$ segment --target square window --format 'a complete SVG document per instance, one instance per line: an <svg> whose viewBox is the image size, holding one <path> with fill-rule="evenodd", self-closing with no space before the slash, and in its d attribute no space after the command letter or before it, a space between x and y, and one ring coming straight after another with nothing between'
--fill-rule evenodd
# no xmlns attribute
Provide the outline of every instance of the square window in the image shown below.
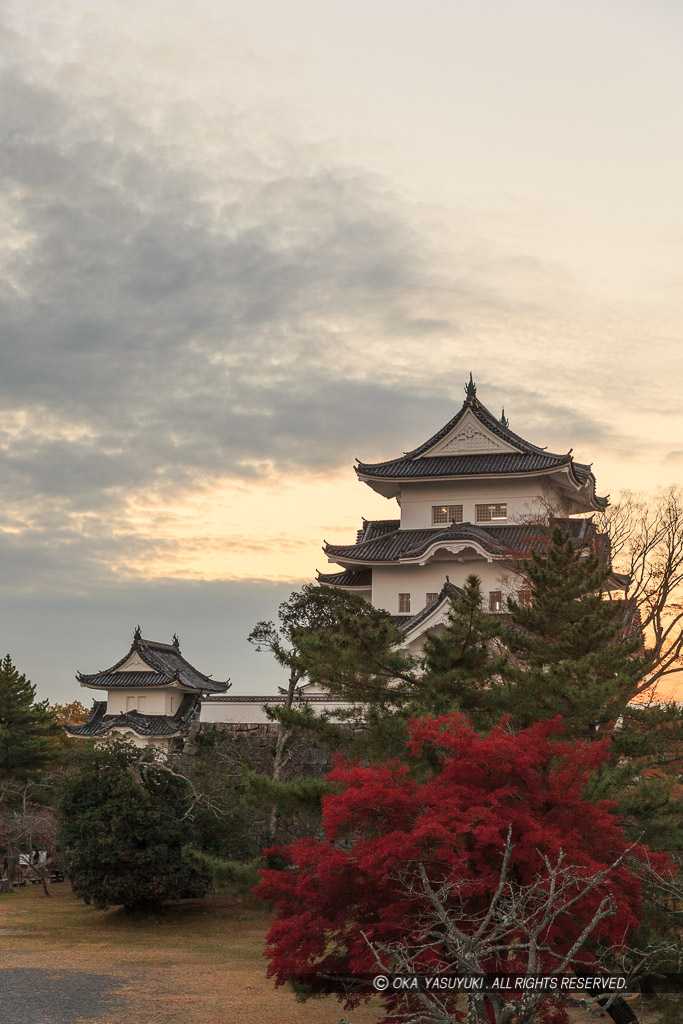
<svg viewBox="0 0 683 1024"><path fill-rule="evenodd" d="M432 525L443 524L448 524L452 522L461 523L463 520L463 505L440 505L438 506L432 506Z"/></svg>
<svg viewBox="0 0 683 1024"><path fill-rule="evenodd" d="M438 596L438 592L426 592L426 605L428 605L435 601Z"/></svg>
<svg viewBox="0 0 683 1024"><path fill-rule="evenodd" d="M399 613L405 613L410 612L411 597L410 593L399 593L398 597L399 599Z"/></svg>
<svg viewBox="0 0 683 1024"><path fill-rule="evenodd" d="M502 592L500 590L489 592L489 612L496 613L502 612L503 608L502 603Z"/></svg>
<svg viewBox="0 0 683 1024"><path fill-rule="evenodd" d="M503 522L507 520L507 503L493 503L489 504L475 504L475 519L476 523Z"/></svg>
<svg viewBox="0 0 683 1024"><path fill-rule="evenodd" d="M526 607L531 605L531 592L529 588L523 588L518 591L517 596L517 601L520 606Z"/></svg>

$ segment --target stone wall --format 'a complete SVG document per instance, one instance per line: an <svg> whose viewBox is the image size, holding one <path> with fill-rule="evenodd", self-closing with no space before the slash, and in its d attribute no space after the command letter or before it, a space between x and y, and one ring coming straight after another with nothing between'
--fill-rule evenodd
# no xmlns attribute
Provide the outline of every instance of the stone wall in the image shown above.
<svg viewBox="0 0 683 1024"><path fill-rule="evenodd" d="M196 754L197 746L210 738L220 746L222 758L233 758L235 767L242 765L255 771L268 774L272 771L274 752L280 726L274 723L257 724L235 723L213 723L199 722L192 725L184 746L183 757L191 757ZM298 779L323 778L332 768L333 756L329 750L317 745L309 738L294 740L286 753L287 760L282 772L283 780L290 781Z"/></svg>
<svg viewBox="0 0 683 1024"><path fill-rule="evenodd" d="M182 760L195 758L199 747L205 757L215 756L217 773L231 777L238 783L245 772L250 770L270 776L272 772L275 747L280 726L276 724L216 723L197 722L192 725L181 756ZM286 759L281 774L282 781L294 781L304 779L322 779L332 768L333 756L329 749L317 745L310 737L294 739L286 751ZM298 812L280 820L277 833L277 842L286 843L303 836L322 836L319 817L308 812ZM269 812L254 813L253 835L260 842L267 842Z"/></svg>

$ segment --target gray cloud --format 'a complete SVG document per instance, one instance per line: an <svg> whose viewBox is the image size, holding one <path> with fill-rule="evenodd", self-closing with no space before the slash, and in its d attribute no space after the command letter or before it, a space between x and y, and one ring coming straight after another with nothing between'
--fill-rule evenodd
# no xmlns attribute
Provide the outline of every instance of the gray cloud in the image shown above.
<svg viewBox="0 0 683 1024"><path fill-rule="evenodd" d="M206 199L213 182L149 137L135 147L112 140L106 108L86 112L46 89L19 80L16 73L4 76L0 127L7 142L0 166L0 180L16 246L4 255L9 270L0 300L3 328L1 396L7 409L27 409L32 422L49 417L84 428L81 438L50 437L37 431L4 451L4 473L54 495L140 484L152 474L210 471L249 477L255 472L250 460L273 459L284 468L338 464L347 455L337 444L343 433L329 422L344 414L349 434L349 404L390 407L391 368L367 352L366 381L344 379L356 345L347 338L383 335L390 320L392 335L412 339L449 329L448 322L413 316L409 297L433 291L424 246L373 176L342 169L232 183L233 201L220 209ZM389 430L397 417L377 418Z"/></svg>
<svg viewBox="0 0 683 1024"><path fill-rule="evenodd" d="M295 140L271 147L266 124L237 116L226 102L222 118L202 122L202 111L191 102L136 109L80 65L53 65L17 37L12 41L0 84L0 213L6 222L0 247L0 562L0 605L4 644L37 682L69 688L73 670L118 657L136 620L153 636L188 627L204 670L236 674L228 648L251 665L244 637L256 620L271 615L289 587L260 584L120 581L111 567L169 559L191 542L153 539L122 530L117 516L130 496L177 500L218 476L248 485L264 477L329 471L354 460L388 458L416 445L455 413L470 368L489 378L480 395L495 411L503 403L515 429L556 450L588 444L616 442L602 421L521 382L546 348L545 338L516 345L488 330L491 324L547 316L532 287L517 287L546 273L539 261L503 255L472 234L474 218L447 250L433 223L436 216L406 202L385 179ZM266 551L273 542L292 551L301 541L274 528L271 538L233 537L241 550ZM558 359L552 372L556 394L580 371ZM543 297L545 305L567 281L553 268Z"/></svg>

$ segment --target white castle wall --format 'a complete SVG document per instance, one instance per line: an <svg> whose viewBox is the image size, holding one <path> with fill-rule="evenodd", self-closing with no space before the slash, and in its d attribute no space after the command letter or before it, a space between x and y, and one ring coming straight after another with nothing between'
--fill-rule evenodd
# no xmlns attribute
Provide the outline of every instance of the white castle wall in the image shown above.
<svg viewBox="0 0 683 1024"><path fill-rule="evenodd" d="M134 708L143 714L156 715L174 715L182 701L183 693L173 688L145 689L146 688L132 689L110 689L107 694L107 714L119 714L130 710Z"/></svg>
<svg viewBox="0 0 683 1024"><path fill-rule="evenodd" d="M411 593L411 614L417 613L426 605L426 592L439 593L448 574L451 583L461 587L467 576L473 573L480 577L484 601L487 608L489 591L499 590L513 594L518 589L519 583L509 572L498 564L479 560L457 561L452 556L450 560L432 562L426 565L373 567L373 583L372 604L393 614L399 614L398 593Z"/></svg>
<svg viewBox="0 0 683 1024"><path fill-rule="evenodd" d="M463 522L476 523L475 504L506 501L508 508L507 523L526 521L544 511L545 502L551 501L563 515L567 502L542 476L518 479L461 481L457 483L451 482L428 482L411 484L403 487L401 495L401 529L420 529L432 527L432 505L463 504Z"/></svg>

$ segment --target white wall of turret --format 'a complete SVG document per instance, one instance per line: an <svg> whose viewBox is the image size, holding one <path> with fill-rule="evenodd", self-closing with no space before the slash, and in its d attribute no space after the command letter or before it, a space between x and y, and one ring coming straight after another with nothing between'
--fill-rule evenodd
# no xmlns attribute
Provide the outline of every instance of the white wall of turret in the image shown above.
<svg viewBox="0 0 683 1024"><path fill-rule="evenodd" d="M130 688L114 689L107 691L107 714L119 714L133 710L146 715L174 715L180 705L184 694L176 688L148 688L134 689Z"/></svg>
<svg viewBox="0 0 683 1024"><path fill-rule="evenodd" d="M508 478L502 479L416 483L403 487L400 500L401 510L400 529L424 529L433 527L432 510L433 506L462 505L462 522L476 523L475 505L498 502L507 504L507 524L528 521L546 510L549 503L562 515L567 514L567 499L544 476L520 479Z"/></svg>
<svg viewBox="0 0 683 1024"><path fill-rule="evenodd" d="M399 594L410 594L410 614L416 614L425 607L427 593L440 593L448 574L451 583L461 587L468 575L475 573L480 579L485 608L488 607L489 592L499 590L514 597L522 582L511 575L509 571L498 563L472 559L455 560L451 555L449 559L434 561L425 565L373 567L372 582L372 604L393 614L400 614Z"/></svg>

